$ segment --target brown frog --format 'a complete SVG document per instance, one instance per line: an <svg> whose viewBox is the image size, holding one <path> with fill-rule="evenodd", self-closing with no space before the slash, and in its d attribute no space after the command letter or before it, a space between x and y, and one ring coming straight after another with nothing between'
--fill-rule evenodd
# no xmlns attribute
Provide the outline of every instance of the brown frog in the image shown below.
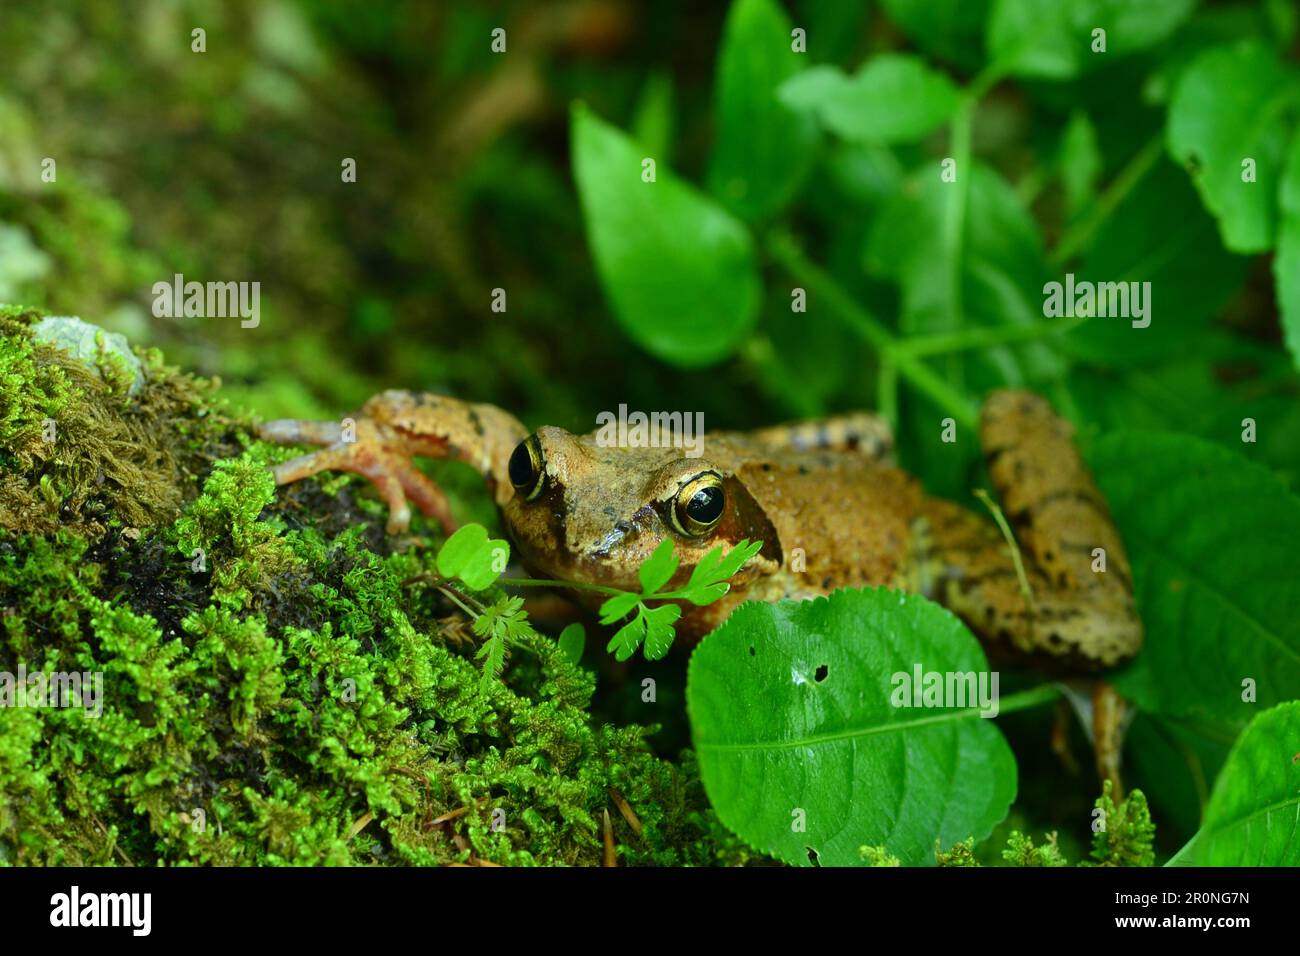
<svg viewBox="0 0 1300 956"><path fill-rule="evenodd" d="M545 577L638 591L637 567L669 537L682 561L673 583L684 583L699 558L719 543L762 540L762 550L740 570L727 597L707 607L685 606L678 633L698 636L717 626L739 601L815 597L842 587L885 585L921 592L956 612L996 656L1026 657L1064 671L1109 668L1136 654L1142 639L1124 549L1104 502L1072 442L1072 429L1032 392L992 392L983 405L980 434L990 475L1019 543L1023 569L1018 571L1012 549L992 520L931 496L891 461L892 437L884 420L866 413L752 432L708 434L698 458L669 447L607 447L595 437L546 426L530 434L512 415L494 406L421 393L387 391L369 400L352 422L334 423L282 420L265 423L260 433L270 440L325 446L274 469L281 485L329 469L366 475L389 504L389 532L402 532L410 521L409 501L451 530L454 523L443 493L410 463L411 456L458 459L480 470L493 493L508 532L527 567Z"/></svg>

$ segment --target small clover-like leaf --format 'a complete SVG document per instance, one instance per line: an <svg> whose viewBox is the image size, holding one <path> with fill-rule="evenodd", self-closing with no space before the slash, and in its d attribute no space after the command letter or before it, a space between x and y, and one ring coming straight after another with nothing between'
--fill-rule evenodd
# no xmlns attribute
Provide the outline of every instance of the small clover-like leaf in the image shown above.
<svg viewBox="0 0 1300 956"><path fill-rule="evenodd" d="M617 661L625 661L630 659L640 645L645 635L645 629L644 606L639 606L639 614L616 632L607 645L607 651L613 653Z"/></svg>
<svg viewBox="0 0 1300 956"><path fill-rule="evenodd" d="M607 625L612 624L624 617L637 607L641 596L631 592L625 592L607 599L600 608L600 623Z"/></svg>
<svg viewBox="0 0 1300 956"><path fill-rule="evenodd" d="M477 524L469 524L456 531L444 543L437 556L437 566L440 574L446 577L459 579L472 590L482 590L491 585L504 570L509 558L509 545L505 540L490 539L485 528Z"/></svg>
<svg viewBox="0 0 1300 956"><path fill-rule="evenodd" d="M665 538L650 557L639 568L639 577L645 596L651 596L661 589L672 577L676 571L679 563L671 538Z"/></svg>
<svg viewBox="0 0 1300 956"><path fill-rule="evenodd" d="M670 648L675 637L674 625L682 613L680 606L673 604L666 604L655 608L646 608L643 604L641 615L644 619L646 630L644 641L644 656L649 660L656 660L665 656Z"/></svg>
<svg viewBox="0 0 1300 956"><path fill-rule="evenodd" d="M581 623L575 622L566 626L558 636L557 643L560 651L570 662L576 665L580 662L585 646L585 629Z"/></svg>
<svg viewBox="0 0 1300 956"><path fill-rule="evenodd" d="M696 566L682 594L685 598L698 606L707 605L727 594L731 588L728 579L761 550L763 542L742 540L723 556L721 544L704 556Z"/></svg>

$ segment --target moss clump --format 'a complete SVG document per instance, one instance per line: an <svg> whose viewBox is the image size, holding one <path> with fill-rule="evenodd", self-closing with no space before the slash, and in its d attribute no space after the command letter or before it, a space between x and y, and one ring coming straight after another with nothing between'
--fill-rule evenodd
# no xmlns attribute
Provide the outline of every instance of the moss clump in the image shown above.
<svg viewBox="0 0 1300 956"><path fill-rule="evenodd" d="M532 636L517 650L501 681L482 688L467 629L437 591L407 583L432 570L432 553L415 537L399 552L382 532L381 507L349 477L276 490L265 465L289 453L248 439L246 424L213 408L210 385L167 369L145 354L146 386L132 399L118 382L30 339L34 313L7 311L0 359L0 477L6 509L0 517L0 671L103 675L96 707L11 706L0 724L0 863L431 864L486 861L504 864L598 864L603 854L599 820L609 810L621 862L670 865L744 861L746 854L707 811L691 755L674 764L653 755L645 740L653 728L597 725L588 713L595 677L569 661L548 638ZM45 418L53 418L61 438L52 450L39 436ZM618 811L614 790L639 824L636 831Z"/></svg>
<svg viewBox="0 0 1300 956"><path fill-rule="evenodd" d="M1151 818L1145 794L1138 790L1132 791L1127 798L1116 805L1112 797L1112 783L1108 779L1104 784L1103 792L1096 802L1096 808L1104 825L1096 829L1093 835L1092 859L1099 866L1134 866L1149 867L1154 865L1154 850L1155 826Z"/></svg>
<svg viewBox="0 0 1300 956"><path fill-rule="evenodd" d="M209 405L210 385L164 366L158 353L140 353L148 386L131 395L134 374L106 353L94 367L32 335L31 327L41 316L33 310L0 307L0 529L12 533L51 533L64 528L94 541L114 522L127 527L152 526L175 518L198 473L205 470L212 458L235 447L230 421Z"/></svg>

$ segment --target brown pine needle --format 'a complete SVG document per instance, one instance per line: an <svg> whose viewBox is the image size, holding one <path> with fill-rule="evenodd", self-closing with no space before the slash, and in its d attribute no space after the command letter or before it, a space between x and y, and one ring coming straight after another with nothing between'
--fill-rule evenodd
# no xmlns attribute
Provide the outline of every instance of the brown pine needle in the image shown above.
<svg viewBox="0 0 1300 956"><path fill-rule="evenodd" d="M641 837L643 828L641 822L620 791L613 787L609 787L609 793L617 808L636 836Z"/></svg>
<svg viewBox="0 0 1300 956"><path fill-rule="evenodd" d="M368 811L353 824L348 834L348 841L354 839L373 819L373 814Z"/></svg>
<svg viewBox="0 0 1300 956"><path fill-rule="evenodd" d="M602 866L607 867L617 867L617 859L611 819L607 807L602 810L603 820L603 842L604 848Z"/></svg>

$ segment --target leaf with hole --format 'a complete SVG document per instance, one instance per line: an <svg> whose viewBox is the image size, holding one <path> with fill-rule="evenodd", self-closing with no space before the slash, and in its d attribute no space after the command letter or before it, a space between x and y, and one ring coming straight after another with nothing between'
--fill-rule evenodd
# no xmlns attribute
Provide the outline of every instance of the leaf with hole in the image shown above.
<svg viewBox="0 0 1300 956"><path fill-rule="evenodd" d="M936 837L945 847L972 836L981 840L1004 818L1016 792L1017 768L1000 730L974 710L950 707L893 706L903 682L917 672L969 676L973 686L989 669L978 642L954 615L920 596L883 589L842 591L809 602L744 603L695 649L688 670L687 704L702 780L719 818L750 845L792 864L861 865L860 846L882 846L909 865L932 864Z"/></svg>

